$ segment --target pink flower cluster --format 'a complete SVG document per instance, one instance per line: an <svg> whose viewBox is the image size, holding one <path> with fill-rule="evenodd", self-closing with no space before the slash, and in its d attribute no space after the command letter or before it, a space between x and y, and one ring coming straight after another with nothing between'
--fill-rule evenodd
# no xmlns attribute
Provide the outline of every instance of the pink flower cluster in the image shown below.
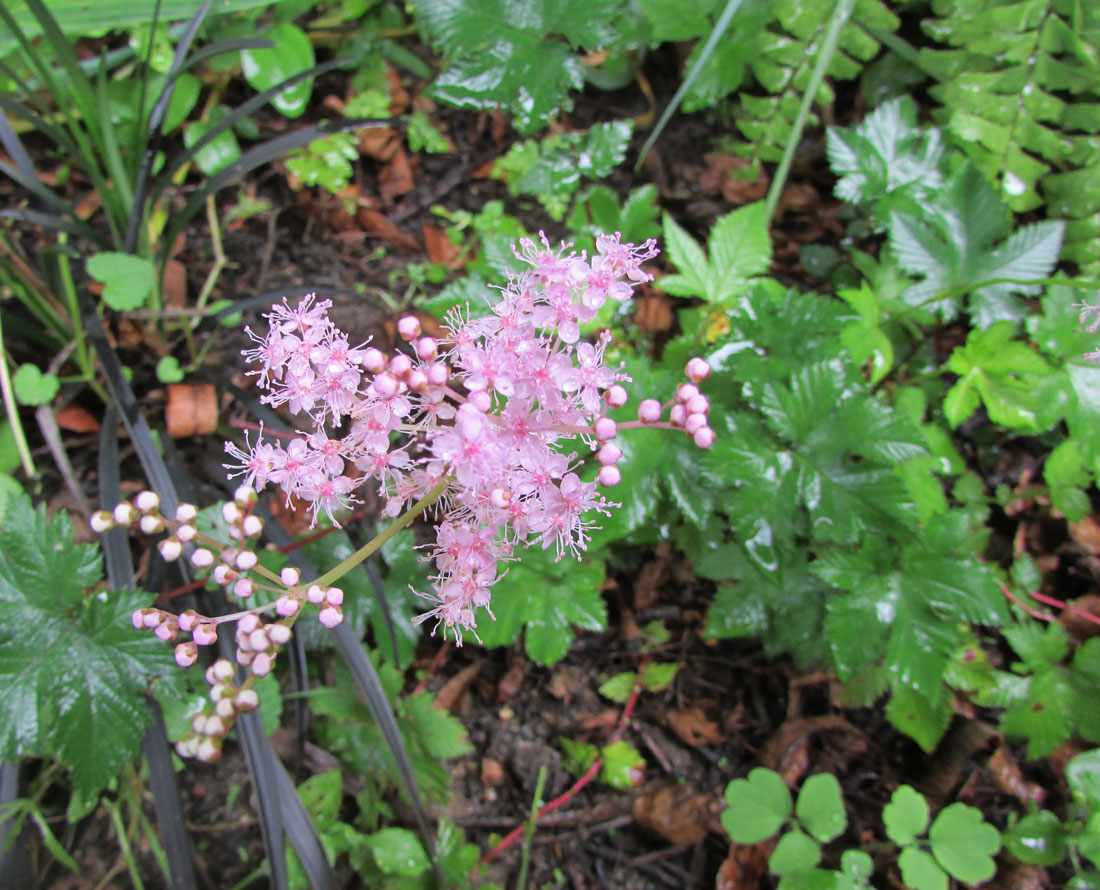
<svg viewBox="0 0 1100 890"><path fill-rule="evenodd" d="M457 310L446 319L450 335L443 341L424 335L416 317L401 318L397 328L408 348L391 356L366 344L354 346L328 317L329 302L306 297L293 309L285 300L271 309L267 334L248 333L256 345L242 354L255 366L264 401L308 418L311 430L284 445L263 438L243 448L227 443L233 473L258 490L270 482L312 504L315 519L351 505L360 486L374 484L393 518L433 491L441 491L430 611L418 620L434 619L457 636L476 627L475 608L489 606L490 590L519 545L536 544L576 555L585 549L595 513L606 513L614 506L578 474L583 452L597 451L599 485L613 486L622 480L617 463L623 452L612 442L623 428L646 425L682 429L702 448L711 447L715 433L705 424L709 405L696 386L710 371L703 359L692 360L667 422L661 419L666 406L647 399L637 421L617 423L607 412L628 402L627 375L604 360L611 336L603 332L594 343L581 341L581 330L608 300L627 300L635 285L651 278L640 265L657 254L653 241L634 247L614 235L600 237L592 258L524 239L515 255L531 267L510 282L484 317Z"/></svg>

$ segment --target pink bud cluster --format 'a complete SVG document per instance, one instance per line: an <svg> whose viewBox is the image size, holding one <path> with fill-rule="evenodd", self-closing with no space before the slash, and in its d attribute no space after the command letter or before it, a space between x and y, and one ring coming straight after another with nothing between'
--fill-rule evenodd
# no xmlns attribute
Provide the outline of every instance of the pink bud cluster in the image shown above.
<svg viewBox="0 0 1100 890"><path fill-rule="evenodd" d="M697 385L710 375L709 365L702 358L693 358L686 364L685 373L691 382L681 384L677 387L675 399L666 406L654 399L646 399L640 403L638 411L639 422L650 425L661 423L665 410L670 407L668 423L675 428L683 429L692 439L695 445L702 449L709 449L715 443L716 435L708 425L709 400L700 393Z"/></svg>
<svg viewBox="0 0 1100 890"><path fill-rule="evenodd" d="M236 462L226 467L258 489L270 482L313 505L314 519L351 505L360 486L374 484L389 516L397 517L413 502L441 492L430 611L417 620L434 619L460 637L476 627L475 609L489 606L490 590L518 546L537 544L578 556L586 547L594 513L607 513L614 505L596 492L619 483L621 450L613 441L626 428L645 425L684 429L700 447L709 448L715 437L705 421L709 406L695 385L710 371L701 359L693 359L669 420L661 422L661 404L635 421L617 422L607 412L627 404L629 376L605 361L611 337L605 331L592 343L581 340L581 328L594 319L606 300L627 300L636 285L652 278L640 265L657 254L653 241L637 247L605 234L591 258L524 239L514 253L530 268L510 281L482 318L457 309L447 317L448 338L425 336L416 317L401 318L396 329L407 348L390 356L367 344L356 346L328 317L329 302L306 297L293 309L285 300L268 314L269 328L264 336L247 331L257 346L244 352L269 404L307 417L312 430L284 444L260 438L242 448L227 442L226 451ZM599 468L594 482L583 481L578 472L581 452L595 451Z"/></svg>
<svg viewBox="0 0 1100 890"><path fill-rule="evenodd" d="M197 528L198 509L191 504L181 504L172 517L161 515L158 495L150 491L141 492L133 501L123 501L112 511L98 511L91 517L90 526L99 534L115 527L136 527L148 534L168 532L157 547L166 560L182 559L185 549L190 547L189 561L194 568L207 573L233 597L247 601L260 588L277 591L280 595L272 602L229 615L210 617L189 609L177 615L155 607L137 609L131 617L135 629L152 630L159 639L176 643L175 658L180 667L189 667L197 662L201 648L216 643L218 625L235 622L236 664L247 669L258 678L270 674L281 646L290 640L294 623L306 601L320 607L319 621L330 629L342 622L343 593L339 588L302 585L299 570L288 566L277 576L261 568L257 554L250 547L263 531L263 521L253 513L258 499L255 491L243 485L221 509L230 541L222 544L204 536ZM204 760L215 760L237 713L255 708L259 703L248 679L242 687L233 685L234 664L221 658L206 672L214 711L194 716L191 733L176 747L182 756L194 756ZM279 619L265 624L260 614L273 610Z"/></svg>

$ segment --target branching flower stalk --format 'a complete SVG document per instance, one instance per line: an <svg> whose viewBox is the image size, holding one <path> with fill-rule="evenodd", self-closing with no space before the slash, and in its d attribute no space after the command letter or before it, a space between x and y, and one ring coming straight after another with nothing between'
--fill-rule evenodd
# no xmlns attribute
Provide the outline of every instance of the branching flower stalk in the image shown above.
<svg viewBox="0 0 1100 890"><path fill-rule="evenodd" d="M523 239L514 254L531 268L511 280L482 318L457 308L447 317L448 338L424 336L417 317L401 318L396 328L408 348L390 356L366 343L356 346L328 317L329 302L306 296L293 308L286 300L272 307L264 335L245 329L256 345L242 353L252 365L266 403L306 417L312 429L284 444L259 437L244 448L227 442L230 475L244 477L233 501L222 506L232 542L226 545L207 539L194 525L198 509L184 504L173 517L162 517L153 491L92 517L94 530L136 525L146 534L169 533L158 545L164 559L186 558L243 602L261 588L277 591L275 602L216 617L146 608L134 614L134 624L170 641L187 632L192 638L176 646L176 661L187 667L198 659L198 647L215 642L218 624L236 623L237 665L248 669L248 679L236 686L236 666L220 658L207 671L214 711L194 717L192 735L180 743L181 754L215 759L237 713L258 705L251 678L268 674L304 605L318 606L320 622L331 629L342 620L343 591L332 585L420 515L432 509L437 517L432 590L420 593L431 606L416 622L432 621L461 642L465 632L476 635L478 609L490 615L490 590L522 547L537 545L579 558L587 546L593 513L608 514L616 505L597 492L620 484L622 451L613 441L624 430L643 426L678 430L706 450L716 438L708 423L709 402L697 387L711 372L703 358L692 358L672 400L641 399L635 420L617 423L608 413L627 404L629 375L604 363L610 335L602 332L594 344L581 340L581 330L609 299L626 301L636 285L652 278L640 265L656 255L655 243L621 244L619 234L599 237L593 257ZM271 484L312 505L314 523L323 514L334 524L364 485L374 485L393 524L345 561L307 585L292 567L277 575L262 566L250 543L258 539L264 524L253 512L260 490ZM580 479L581 452L595 453L599 468L594 482ZM261 615L273 610L279 618L265 625Z"/></svg>

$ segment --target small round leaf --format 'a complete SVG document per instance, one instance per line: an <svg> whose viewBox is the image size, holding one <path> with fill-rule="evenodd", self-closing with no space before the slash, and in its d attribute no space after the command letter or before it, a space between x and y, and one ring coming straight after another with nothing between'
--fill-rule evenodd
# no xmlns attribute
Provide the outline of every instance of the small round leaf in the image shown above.
<svg viewBox="0 0 1100 890"><path fill-rule="evenodd" d="M839 783L832 774L824 773L812 776L803 784L796 803L796 814L803 826L814 838L823 843L830 841L842 834L847 826L847 818Z"/></svg>
<svg viewBox="0 0 1100 890"><path fill-rule="evenodd" d="M37 406L48 404L58 392L60 384L58 378L51 374L43 374L39 368L32 364L23 364L16 371L12 377L12 384L16 398L21 404L29 406Z"/></svg>
<svg viewBox="0 0 1100 890"><path fill-rule="evenodd" d="M873 869L873 861L870 855L861 850L847 850L842 853L840 863L842 872L861 884L866 882L871 876Z"/></svg>
<svg viewBox="0 0 1100 890"><path fill-rule="evenodd" d="M1022 862L1033 865L1050 866L1060 863L1065 857L1067 852L1064 827L1058 818L1050 811L1042 810L1026 816L1010 827L1005 833L1003 838L1006 849Z"/></svg>
<svg viewBox="0 0 1100 890"><path fill-rule="evenodd" d="M797 830L792 830L782 836L769 860L769 869L772 873L780 876L811 869L820 861L821 853L819 844L807 835Z"/></svg>
<svg viewBox="0 0 1100 890"><path fill-rule="evenodd" d="M273 48L244 50L241 54L242 67L246 80L256 91L263 91L278 85L290 77L308 70L315 65L314 51L308 36L298 27L290 23L283 23L267 31L263 37L276 43ZM277 94L271 104L287 118L297 118L304 113L312 91L312 80L308 77Z"/></svg>
<svg viewBox="0 0 1100 890"><path fill-rule="evenodd" d="M993 857L1001 847L1000 835L996 828L984 822L981 811L962 803L953 803L938 814L929 832L929 838L933 855L945 870L960 881L973 884L989 880L995 873L996 869Z"/></svg>
<svg viewBox="0 0 1100 890"><path fill-rule="evenodd" d="M129 254L113 252L104 252L93 256L87 260L87 270L90 276L104 284L102 298L111 308L121 311L137 309L141 306L152 291L155 279L155 268L150 260Z"/></svg>
<svg viewBox="0 0 1100 890"><path fill-rule="evenodd" d="M1074 795L1078 800L1088 805L1092 809L1100 809L1100 747L1075 756L1070 760L1065 769L1066 781Z"/></svg>
<svg viewBox="0 0 1100 890"><path fill-rule="evenodd" d="M780 776L773 771L759 767L752 770L747 778L731 781L727 787L725 796L729 805L721 814L721 823L734 842L746 844L756 843L774 835L791 815L792 805L790 793Z"/></svg>
<svg viewBox="0 0 1100 890"><path fill-rule="evenodd" d="M166 356L159 361L156 367L156 373L158 380L167 384L180 382L184 379L184 375L179 363L178 359L172 356Z"/></svg>
<svg viewBox="0 0 1100 890"><path fill-rule="evenodd" d="M924 797L910 786L904 785L895 790L891 798L891 802L884 808L883 818L886 834L893 842L900 846L911 844L927 828L929 817L929 807Z"/></svg>
<svg viewBox="0 0 1100 890"><path fill-rule="evenodd" d="M948 876L936 862L930 854L915 847L907 847L900 852L898 863L905 886L911 890L948 890Z"/></svg>
<svg viewBox="0 0 1100 890"><path fill-rule="evenodd" d="M388 828L370 835L367 839L378 867L383 871L389 874L412 876L421 874L429 868L429 861L419 840L410 830L399 828Z"/></svg>

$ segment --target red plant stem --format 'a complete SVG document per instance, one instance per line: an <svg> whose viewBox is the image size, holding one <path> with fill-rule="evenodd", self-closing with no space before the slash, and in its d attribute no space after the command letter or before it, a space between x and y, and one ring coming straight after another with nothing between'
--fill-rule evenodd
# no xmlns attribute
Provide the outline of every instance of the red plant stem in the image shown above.
<svg viewBox="0 0 1100 890"><path fill-rule="evenodd" d="M1034 599L1048 605L1067 610L1069 614L1077 616L1096 624L1100 625L1100 617L1084 610L1078 609L1072 605L1037 592L1028 594Z"/></svg>
<svg viewBox="0 0 1100 890"><path fill-rule="evenodd" d="M566 804L599 774L602 767L602 757L598 757L587 771L565 792L539 809L535 817L536 822L546 814ZM649 658L647 654L642 659L638 669L634 685L616 726L610 740L615 741L623 734L634 711L641 689L641 675ZM497 858L522 836L526 828L526 823L521 823L484 855L481 860L485 865Z"/></svg>
<svg viewBox="0 0 1100 890"><path fill-rule="evenodd" d="M1023 603L1012 593L1004 582L998 581L1000 587L1003 594L1008 600L1022 609L1028 614L1037 619L1051 622L1056 620L1056 616L1041 612L1030 607Z"/></svg>

